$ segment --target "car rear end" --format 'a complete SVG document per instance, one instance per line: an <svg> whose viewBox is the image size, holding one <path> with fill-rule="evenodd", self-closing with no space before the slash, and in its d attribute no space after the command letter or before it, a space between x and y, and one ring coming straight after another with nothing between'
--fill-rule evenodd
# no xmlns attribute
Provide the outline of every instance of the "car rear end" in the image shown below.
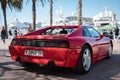
<svg viewBox="0 0 120 80"><path fill-rule="evenodd" d="M49 37L45 38L45 36L43 37L40 36L36 38L37 37L29 36L25 36L23 37L18 37L13 39L10 46L9 45L9 49L11 56L12 59L20 62L24 62L35 63L43 65L50 65L48 64L52 65L64 67L69 67L74 68L76 64L79 54L80 50L75 48L71 48L70 45L70 41L64 37L62 36L64 38L60 38L59 36L59 39L55 37L54 38Z"/></svg>

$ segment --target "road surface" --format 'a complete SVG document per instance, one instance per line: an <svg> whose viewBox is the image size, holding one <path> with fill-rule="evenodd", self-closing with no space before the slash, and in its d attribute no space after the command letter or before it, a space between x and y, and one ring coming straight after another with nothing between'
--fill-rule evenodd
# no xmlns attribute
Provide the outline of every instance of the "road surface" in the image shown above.
<svg viewBox="0 0 120 80"><path fill-rule="evenodd" d="M72 73L74 72L70 69L57 67L52 68L47 66L45 67L33 66L35 67L27 69L23 67L18 63L14 61L11 60L8 49L8 45L10 44L10 40L7 40L7 43L5 44L2 43L2 41L0 41L0 80L120 80L120 47L119 49L120 45L120 41L119 41L116 43L114 43L114 50L113 55L111 59L104 59L100 61L99 61L93 65L92 66L92 67L89 73L88 73L84 75Z"/></svg>

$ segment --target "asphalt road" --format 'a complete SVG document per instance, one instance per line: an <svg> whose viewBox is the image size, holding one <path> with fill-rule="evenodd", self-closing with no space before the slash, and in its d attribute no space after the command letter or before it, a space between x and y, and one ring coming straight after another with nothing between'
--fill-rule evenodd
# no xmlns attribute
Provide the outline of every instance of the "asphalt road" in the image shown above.
<svg viewBox="0 0 120 80"><path fill-rule="evenodd" d="M0 40L0 80L120 80L120 47L119 49L120 45L120 41L117 42L119 43L114 43L114 50L113 55L111 59L104 59L100 61L99 61L93 65L92 66L92 67L89 73L83 75L79 74L75 74L71 69L58 67L52 67L52 68L48 66L43 67L35 66L31 67L27 69L23 67L18 63L14 61L11 60L8 49L8 46L10 42L10 39L9 41L8 39L6 44L3 44Z"/></svg>

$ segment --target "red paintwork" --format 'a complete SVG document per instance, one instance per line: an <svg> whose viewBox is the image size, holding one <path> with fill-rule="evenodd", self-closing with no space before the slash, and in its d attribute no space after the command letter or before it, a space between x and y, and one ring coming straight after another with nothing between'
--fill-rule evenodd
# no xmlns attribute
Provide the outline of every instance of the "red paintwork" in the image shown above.
<svg viewBox="0 0 120 80"><path fill-rule="evenodd" d="M35 32L30 33L23 36L18 36L13 39L40 39L44 40L45 39L50 40L54 39L55 40L67 40L69 43L70 47L68 48L52 48L48 47L50 48L45 47L47 48L41 47L42 48L38 47L24 46L17 46L13 45L15 46L10 45L9 48L9 49L11 56L12 59L15 60L19 57L21 57L21 61L24 62L28 62L40 64L47 65L49 61L54 61L54 63L56 66L69 67L73 68L75 67L80 53L83 46L83 45L87 44L91 47L92 51L92 63L93 63L107 56L107 53L109 45L110 39L106 38L107 37L102 37L102 38L97 40L95 39L90 38L86 38L82 36L82 31L85 26L54 26L50 27L35 31ZM64 35L66 34L56 35L40 35L41 33L47 29L52 28L64 28L62 27L67 28L78 28L71 33ZM30 50L38 50L43 51L43 55L42 57L34 56L25 56L24 54L24 50L27 50L25 49Z"/></svg>

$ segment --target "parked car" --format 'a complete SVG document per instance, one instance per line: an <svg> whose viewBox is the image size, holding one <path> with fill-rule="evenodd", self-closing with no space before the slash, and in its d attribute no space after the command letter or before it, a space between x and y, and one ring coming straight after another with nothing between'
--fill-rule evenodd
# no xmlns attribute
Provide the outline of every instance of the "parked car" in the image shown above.
<svg viewBox="0 0 120 80"><path fill-rule="evenodd" d="M12 41L9 47L9 49L11 56L12 60L16 60L17 61L24 66L27 65L32 65L32 63L40 64L44 65L48 65L72 68L73 69L78 73L86 73L90 71L91 65L97 61L106 57L109 58L112 56L113 46L112 40L108 38L103 36L97 31L92 27L88 26L68 26L64 25L66 26L54 26L41 29L27 34L22 36L16 36Z"/></svg>

